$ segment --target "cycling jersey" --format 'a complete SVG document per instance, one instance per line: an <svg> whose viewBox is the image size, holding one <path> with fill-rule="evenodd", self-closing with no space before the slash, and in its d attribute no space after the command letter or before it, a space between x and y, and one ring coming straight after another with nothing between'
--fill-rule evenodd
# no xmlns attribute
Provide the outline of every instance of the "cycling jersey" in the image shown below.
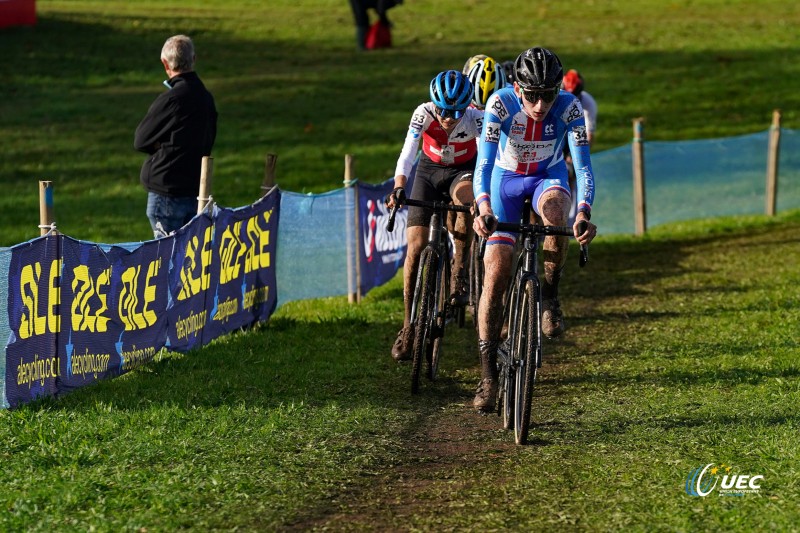
<svg viewBox="0 0 800 533"><path fill-rule="evenodd" d="M423 152L435 163L445 166L461 165L474 158L477 152L477 147L475 139L481 134L483 119L483 113L477 109L467 108L464 114L457 124L449 134L444 130L435 115L435 105L431 102L427 102L417 107L413 114L402 150L396 165L395 176L402 175L407 177L411 171L419 145L420 136L423 142Z"/></svg>
<svg viewBox="0 0 800 533"><path fill-rule="evenodd" d="M543 121L535 122L524 112L521 100L509 86L493 94L487 103L478 153L478 162L473 182L477 205L490 200L493 211L501 222L516 222L525 195L539 194L552 187L564 189L569 195L563 151L565 140L569 144L577 176L578 209L590 212L594 196L594 182L589 154L589 148L582 107L576 97L565 91L561 91ZM530 178L518 183L509 183L501 187L501 181Z"/></svg>

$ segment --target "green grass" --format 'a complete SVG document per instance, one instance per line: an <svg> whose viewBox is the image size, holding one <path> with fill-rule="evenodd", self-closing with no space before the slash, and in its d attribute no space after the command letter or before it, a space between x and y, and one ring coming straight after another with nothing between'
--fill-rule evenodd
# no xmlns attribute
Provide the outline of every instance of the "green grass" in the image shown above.
<svg viewBox="0 0 800 533"><path fill-rule="evenodd" d="M283 307L268 325L226 337L186 355L172 354L126 376L52 400L1 412L0 529L40 531L218 529L275 530L291 527L445 530L544 530L560 527L582 530L695 531L772 529L791 531L800 516L794 503L800 495L797 403L800 399L797 273L799 212L772 219L757 217L668 226L641 239L620 237L593 245L590 266L580 272L571 260L562 293L570 330L563 341L549 344L536 395L532 445L519 448L497 418L484 419L465 406L478 377L473 330L449 329L440 381L411 398L407 365L395 365L387 354L402 314L400 277L368 294L362 305L350 305L342 298L297 302ZM692 497L683 492L688 472L707 463L732 465L740 474L764 475L761 494L738 498ZM459 451L432 453L426 447L450 439ZM430 436L423 427L455 425L454 433ZM400 481L415 487L411 500L396 496ZM396 512L395 498L402 499L404 512Z"/></svg>
<svg viewBox="0 0 800 533"><path fill-rule="evenodd" d="M729 136L767 130L773 108L782 108L784 127L798 128L798 49L792 30L800 24L800 15L792 2L764 1L587 2L579 8L563 2L504 2L502 12L515 14L502 24L488 23L498 18L498 7L488 1L420 0L393 10L395 49L358 54L349 5L339 0L247 2L60 1L38 1L38 26L0 31L2 94L0 108L0 177L5 193L0 200L0 245L17 244L38 234L38 179L54 181L57 225L71 237L102 242L125 242L149 238L150 231L144 213L145 195L137 180L143 156L132 149L133 131L152 100L162 89L163 70L157 58L165 37L181 31L192 35L197 44L198 71L215 95L220 114L219 133L214 152L214 196L222 206L247 205L259 195L266 153L278 154L277 179L284 190L322 192L342 186L345 153L356 155L356 177L378 183L392 175L413 108L427 97L427 84L436 71L463 66L465 59L481 51L506 61L536 42L557 50L566 66L580 68L600 106L597 151L628 144L632 135L631 119L644 115L648 140L672 140Z"/></svg>
<svg viewBox="0 0 800 533"><path fill-rule="evenodd" d="M170 354L132 373L62 397L0 413L0 531L115 531L341 529L498 530L794 530L800 521L797 430L800 387L797 274L800 215L793 211L774 219L752 217L669 225L651 230L645 238L607 237L593 245L590 267L579 272L571 260L563 291L569 330L565 340L550 345L536 398L532 446L516 447L494 419L479 418L465 405L477 380L474 333L470 329L448 331L441 380L413 399L408 392L408 367L395 365L387 355L402 316L400 276L355 306L339 298L287 304L269 324L221 339L186 355ZM738 135L767 129L773 108L782 108L785 127L798 128L798 10L792 2L696 1L586 2L507 2L501 10L512 15L500 30L486 22L499 18L496 2L412 1L393 11L395 49L357 54L348 4L331 0L312 2L38 1L38 26L0 31L0 118L0 245L12 245L38 235L37 180L54 180L57 226L71 237L110 243L149 238L138 174L143 157L132 149L133 129L160 88L159 48L167 36L182 31L195 37L199 72L217 97L221 127L215 151L214 196L223 206L243 206L258 197L265 153L278 153L278 181L285 190L321 192L341 186L344 153L356 154L356 176L375 183L391 175L411 111L426 95L428 80L439 70L461 66L466 58L481 51L508 60L533 43L544 43L584 74L600 106L598 151L628 143L632 117L646 116L648 139L671 140ZM765 475L760 496L691 498L682 490L689 471L708 462L732 464L739 473Z"/></svg>

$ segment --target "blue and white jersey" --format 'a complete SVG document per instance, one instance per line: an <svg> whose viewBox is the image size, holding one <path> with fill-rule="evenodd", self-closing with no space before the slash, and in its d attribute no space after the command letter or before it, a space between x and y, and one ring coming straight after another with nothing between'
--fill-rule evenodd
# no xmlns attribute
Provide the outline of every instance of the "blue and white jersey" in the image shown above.
<svg viewBox="0 0 800 533"><path fill-rule="evenodd" d="M578 209L590 210L594 197L594 180L591 166L584 114L579 100L569 92L562 90L542 122L536 122L524 112L521 100L510 86L494 93L490 98L485 109L483 129L479 140L477 164L473 182L475 197L478 205L490 198L492 179L498 179L501 174L507 179L514 179L515 174L521 177L540 177L544 179L551 175L567 174L563 154L564 143L568 142L576 174Z"/></svg>

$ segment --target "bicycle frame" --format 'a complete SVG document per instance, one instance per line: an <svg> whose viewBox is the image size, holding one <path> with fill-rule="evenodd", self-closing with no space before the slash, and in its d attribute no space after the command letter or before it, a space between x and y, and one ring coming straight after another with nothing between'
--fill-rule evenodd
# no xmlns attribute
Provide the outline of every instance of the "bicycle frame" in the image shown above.
<svg viewBox="0 0 800 533"><path fill-rule="evenodd" d="M434 380L437 374L440 349L444 332L446 311L449 304L449 272L450 266L447 233L443 216L446 211L470 212L470 206L458 206L443 202L431 202L406 199L408 205L432 209L433 211L429 225L428 243L421 252L412 302L410 323L414 326L414 340L412 362L412 393L418 392L421 361L423 353L427 362L429 380ZM391 211L387 230L392 231L397 205Z"/></svg>

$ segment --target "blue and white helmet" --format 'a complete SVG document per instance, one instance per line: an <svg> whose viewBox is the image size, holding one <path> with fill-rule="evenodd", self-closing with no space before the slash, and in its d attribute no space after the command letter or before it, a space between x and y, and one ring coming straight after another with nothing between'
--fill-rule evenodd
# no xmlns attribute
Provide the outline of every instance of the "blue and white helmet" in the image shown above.
<svg viewBox="0 0 800 533"><path fill-rule="evenodd" d="M469 106L474 90L473 86L466 76L460 72L454 70L450 70L439 73L431 82L430 87L430 94L431 100L437 108L437 113L444 118L452 118L459 119L464 113L465 109Z"/></svg>

